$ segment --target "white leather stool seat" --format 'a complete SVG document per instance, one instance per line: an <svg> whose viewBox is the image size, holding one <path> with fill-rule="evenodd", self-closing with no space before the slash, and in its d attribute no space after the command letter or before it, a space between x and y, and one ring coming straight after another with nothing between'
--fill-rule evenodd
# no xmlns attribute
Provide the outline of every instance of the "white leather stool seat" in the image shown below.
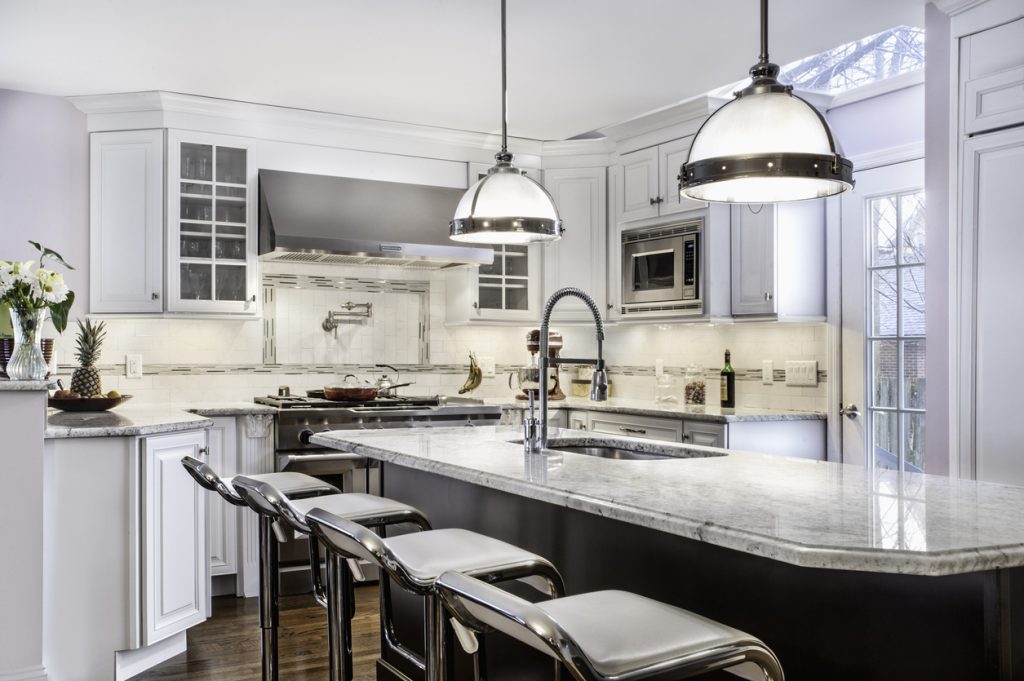
<svg viewBox="0 0 1024 681"><path fill-rule="evenodd" d="M595 670L605 677L614 677L723 645L752 640L747 634L679 608L628 592L608 590L572 596L534 604L561 626L576 642Z"/></svg>
<svg viewBox="0 0 1024 681"><path fill-rule="evenodd" d="M288 503L300 518L314 508L321 508L329 512L348 519L399 514L404 513L419 513L415 508L406 504L382 497L360 493L343 493L292 500Z"/></svg>
<svg viewBox="0 0 1024 681"><path fill-rule="evenodd" d="M445 571L454 570L470 574L482 572L493 572L503 567L519 565L544 560L535 554L502 541L464 529L440 529L387 538L387 543L396 558L413 578L423 583L432 583Z"/></svg>
<svg viewBox="0 0 1024 681"><path fill-rule="evenodd" d="M245 477L255 481L268 483L287 497L296 496L307 496L311 494L319 494L337 491L334 487L323 481L303 473L287 472L246 475ZM232 479L225 479L224 482L231 490L237 494Z"/></svg>

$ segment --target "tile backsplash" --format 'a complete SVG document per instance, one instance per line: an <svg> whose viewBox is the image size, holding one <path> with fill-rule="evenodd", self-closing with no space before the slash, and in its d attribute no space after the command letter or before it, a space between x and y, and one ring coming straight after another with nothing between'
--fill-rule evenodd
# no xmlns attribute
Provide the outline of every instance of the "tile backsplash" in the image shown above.
<svg viewBox="0 0 1024 681"><path fill-rule="evenodd" d="M105 388L133 394L138 402L249 400L255 395L276 392L278 385L288 385L295 391L320 387L350 371L371 379L373 363L398 364L417 385L405 389L406 394L454 393L463 382L470 352L494 358L500 373L484 380L475 397L511 396L503 370L529 361L524 342L529 327L495 327L445 326L445 275L390 268L348 268L264 263L264 274L298 274L385 280L429 280L429 293L369 292L278 287L268 318L275 319L276 365L263 365L265 325L259 320L148 318L107 318L107 336L101 359ZM737 396L739 406L821 411L826 408L826 384L798 389L778 380L786 360L817 360L820 374L827 378L827 326L823 323L750 322L715 324L646 324L612 325L606 328L605 355L610 366L615 396L646 398L653 397L655 359L662 359L667 372L679 375L690 362L711 372L721 368L725 348L732 350L732 363L739 373ZM348 302L372 302L373 317L340 323L336 333L320 328L327 311ZM595 348L592 326L561 326L567 355L588 356ZM55 359L59 375L69 375L74 362L74 324L56 343ZM123 377L124 354L142 354L145 374L140 380ZM770 386L760 384L761 360L773 360L777 378ZM430 363L420 363L420 325L425 326Z"/></svg>

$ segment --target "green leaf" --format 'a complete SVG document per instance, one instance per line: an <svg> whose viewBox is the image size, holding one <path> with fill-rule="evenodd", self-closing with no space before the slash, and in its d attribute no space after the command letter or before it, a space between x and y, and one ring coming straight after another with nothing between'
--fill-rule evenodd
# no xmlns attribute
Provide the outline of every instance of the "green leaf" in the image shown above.
<svg viewBox="0 0 1024 681"><path fill-rule="evenodd" d="M46 258L51 258L70 270L74 270L74 267L68 264L59 253L43 246L37 242L29 240L29 243L41 252L39 263L41 268Z"/></svg>
<svg viewBox="0 0 1024 681"><path fill-rule="evenodd" d="M69 291L67 297L63 302L56 304L50 306L52 322L55 328L60 334L67 328L69 314L75 298L74 292Z"/></svg>

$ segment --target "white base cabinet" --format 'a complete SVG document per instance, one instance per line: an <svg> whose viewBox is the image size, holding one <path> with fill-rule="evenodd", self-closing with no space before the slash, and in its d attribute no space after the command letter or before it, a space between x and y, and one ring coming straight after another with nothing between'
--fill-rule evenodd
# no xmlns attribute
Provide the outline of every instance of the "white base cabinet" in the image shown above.
<svg viewBox="0 0 1024 681"><path fill-rule="evenodd" d="M205 522L207 493L194 483L179 463L183 456L205 457L206 433L200 430L143 437L75 438L46 440L44 458L44 549L45 555L43 621L44 663L51 678L61 681L93 681L97 679L122 679L179 652L185 629L207 618L208 565Z"/></svg>

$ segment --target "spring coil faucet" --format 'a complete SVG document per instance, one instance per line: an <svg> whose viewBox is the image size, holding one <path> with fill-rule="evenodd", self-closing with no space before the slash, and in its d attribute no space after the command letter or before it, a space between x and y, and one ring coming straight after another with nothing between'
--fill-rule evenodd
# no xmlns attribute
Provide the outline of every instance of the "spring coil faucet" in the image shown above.
<svg viewBox="0 0 1024 681"><path fill-rule="evenodd" d="M603 324L597 304L587 293L577 287L565 287L554 292L544 306L540 330L540 361L539 365L540 397L539 416L534 416L532 399L530 417L524 420L524 449L530 453L537 453L546 449L548 442L548 424L547 420L548 406L548 374L550 367L562 364L596 364L592 379L590 400L595 401L606 401L608 396L608 382L603 353L604 330ZM585 303L593 315L595 321L597 344L597 359L549 358L549 335L550 317L556 304L562 299L570 296L577 297Z"/></svg>

